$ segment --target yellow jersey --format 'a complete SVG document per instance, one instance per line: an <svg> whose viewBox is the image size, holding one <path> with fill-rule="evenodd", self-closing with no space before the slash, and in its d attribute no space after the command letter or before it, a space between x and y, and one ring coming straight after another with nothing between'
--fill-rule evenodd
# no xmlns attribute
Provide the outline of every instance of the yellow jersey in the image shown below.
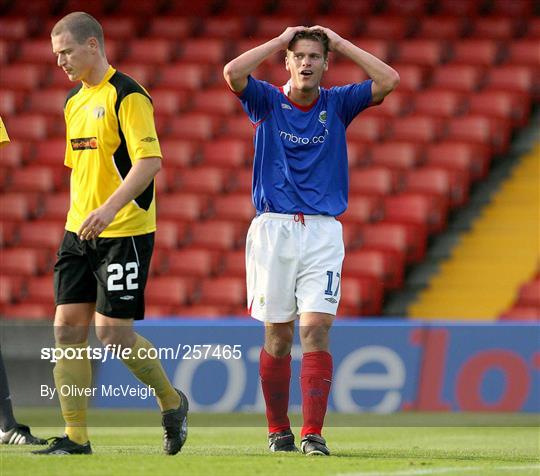
<svg viewBox="0 0 540 476"><path fill-rule="evenodd" d="M72 169L70 181L70 206L67 217L66 227L68 231L77 232L89 213L104 204L121 184L133 165L140 159L162 156L154 122L152 101L147 91L130 77L110 67L102 80L97 86L86 87L81 83L69 92L64 107L67 143L64 164ZM137 197L121 209L111 223L99 236L107 238L139 235L156 231L155 186L153 182Z"/></svg>
<svg viewBox="0 0 540 476"><path fill-rule="evenodd" d="M10 139L1 117L0 118L0 147L10 142Z"/></svg>

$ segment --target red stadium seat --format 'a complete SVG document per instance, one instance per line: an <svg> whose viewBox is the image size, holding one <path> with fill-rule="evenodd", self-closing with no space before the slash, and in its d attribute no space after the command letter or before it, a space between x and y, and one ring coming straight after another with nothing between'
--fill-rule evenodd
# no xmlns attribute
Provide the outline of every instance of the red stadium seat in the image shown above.
<svg viewBox="0 0 540 476"><path fill-rule="evenodd" d="M25 41L21 42L16 58L18 63L47 64L56 62L55 57L52 51L51 41L50 38L38 39L25 39Z"/></svg>
<svg viewBox="0 0 540 476"><path fill-rule="evenodd" d="M377 3L371 2L352 2L349 0L333 0L329 5L332 14L346 15L355 18L359 18L365 17L372 13Z"/></svg>
<svg viewBox="0 0 540 476"><path fill-rule="evenodd" d="M0 30L2 38L8 40L26 40L30 35L30 23L28 18L22 17L4 17L0 19Z"/></svg>
<svg viewBox="0 0 540 476"><path fill-rule="evenodd" d="M499 46L495 40L487 39L468 39L456 41L453 46L453 50L452 63L457 64L464 64L474 66L492 66L497 62L500 56L500 50Z"/></svg>
<svg viewBox="0 0 540 476"><path fill-rule="evenodd" d="M406 229L401 224L395 223L382 223L365 224L361 230L361 240L363 249L370 249L387 251L391 251L403 257L408 263L412 262L413 257L410 240Z"/></svg>
<svg viewBox="0 0 540 476"><path fill-rule="evenodd" d="M209 221L211 222L196 223L191 228L191 246L195 248L201 248L213 250L226 251L234 249L238 240L238 232L236 227L232 222L227 222Z"/></svg>
<svg viewBox="0 0 540 476"><path fill-rule="evenodd" d="M370 16L366 18L365 25L365 30L362 32L364 36L380 39L391 40L401 40L408 36L411 31L411 26L408 18L402 16L386 15L382 15L378 16Z"/></svg>
<svg viewBox="0 0 540 476"><path fill-rule="evenodd" d="M63 120L63 110L67 95L65 90L57 89L47 89L43 90L38 90L31 94L30 99L29 111L36 113L53 114L59 116L59 120Z"/></svg>
<svg viewBox="0 0 540 476"><path fill-rule="evenodd" d="M99 20L106 35L106 39L120 40L124 41L129 40L137 36L138 30L138 26L135 17L123 16L117 16L113 17L105 17ZM138 16L142 12L137 12Z"/></svg>
<svg viewBox="0 0 540 476"><path fill-rule="evenodd" d="M403 263L398 262L391 253L377 250L367 250L361 249L349 253L343 264L343 271L342 275L344 279L348 277L361 278L373 278L380 282L386 290L396 289L396 284L402 280L403 272Z"/></svg>
<svg viewBox="0 0 540 476"><path fill-rule="evenodd" d="M357 196L353 195L349 197L347 210L339 218L339 220L345 223L354 223L356 224L372 222L382 218L384 211L382 199L372 195L359 195Z"/></svg>
<svg viewBox="0 0 540 476"><path fill-rule="evenodd" d="M157 225L157 231L155 235L155 248L159 250L173 250L177 248L179 242L183 241L184 237L183 235L184 231L183 225L173 220L167 220L159 219Z"/></svg>
<svg viewBox="0 0 540 476"><path fill-rule="evenodd" d="M519 17L523 18L531 16L533 11L534 5L533 1L529 0L525 0L517 1L510 2L506 0L493 0L490 2L492 7L490 13L503 16L510 17Z"/></svg>
<svg viewBox="0 0 540 476"><path fill-rule="evenodd" d="M367 152L369 149L369 144L362 143L349 141L347 144L347 150L348 164L349 168L353 168L361 166L364 166L368 164L367 156Z"/></svg>
<svg viewBox="0 0 540 476"><path fill-rule="evenodd" d="M41 250L18 247L15 249L3 249L1 258L2 274L16 276L27 276L36 275L44 272L51 264L51 255Z"/></svg>
<svg viewBox="0 0 540 476"><path fill-rule="evenodd" d="M397 63L392 65L395 70L399 73L400 77L399 90L396 92L415 92L421 90L424 86L426 78L426 70L422 66L411 64ZM393 96L396 93L392 93L383 103Z"/></svg>
<svg viewBox="0 0 540 476"><path fill-rule="evenodd" d="M163 38L171 40L182 40L190 36L193 31L194 23L192 18L180 16L155 16L149 19L149 23L148 36L154 38Z"/></svg>
<svg viewBox="0 0 540 476"><path fill-rule="evenodd" d="M66 148L66 138L53 138L37 142L35 145L35 156L32 163L38 165L47 165L56 166L63 165Z"/></svg>
<svg viewBox="0 0 540 476"><path fill-rule="evenodd" d="M296 18L293 16L284 16L281 15L277 16L265 16L259 17L257 22L256 29L253 36L273 38L280 35L285 29L287 25L291 25L296 24Z"/></svg>
<svg viewBox="0 0 540 476"><path fill-rule="evenodd" d="M32 159L34 155L34 151L33 144L26 143L18 141L11 141L8 146L3 149L1 153L2 167L9 168L17 168L21 167Z"/></svg>
<svg viewBox="0 0 540 476"><path fill-rule="evenodd" d="M225 123L226 131L226 136L229 138L251 140L253 140L255 128L249 119L243 115L232 117L227 118Z"/></svg>
<svg viewBox="0 0 540 476"><path fill-rule="evenodd" d="M250 194L229 194L215 199L214 203L215 219L220 220L229 221L227 220L249 222L255 217L255 211Z"/></svg>
<svg viewBox="0 0 540 476"><path fill-rule="evenodd" d="M298 2L295 0L279 0L277 9L276 14L284 14L288 15L292 14L296 16L306 15L310 17L318 13L319 13L320 3L322 3L318 0L305 0L302 2Z"/></svg>
<svg viewBox="0 0 540 476"><path fill-rule="evenodd" d="M2 38L1 40L0 38L0 64L4 67L3 65L7 64L12 58L13 54L13 47L12 43L7 41Z"/></svg>
<svg viewBox="0 0 540 476"><path fill-rule="evenodd" d="M532 17L528 19L527 24L527 37L530 39L540 39L540 18L536 17Z"/></svg>
<svg viewBox="0 0 540 476"><path fill-rule="evenodd" d="M540 278L536 278L536 279L522 285L519 292L517 303L518 305L535 307L538 308L540 315Z"/></svg>
<svg viewBox="0 0 540 476"><path fill-rule="evenodd" d="M245 250L241 249L225 253L223 257L223 268L222 275L227 276L234 276L242 278L245 278L246 274L246 267Z"/></svg>
<svg viewBox="0 0 540 476"><path fill-rule="evenodd" d="M149 305L182 305L186 303L190 296L190 287L188 281L184 280L177 276L158 276L148 280L148 283L145 292L145 297Z"/></svg>
<svg viewBox="0 0 540 476"><path fill-rule="evenodd" d="M332 15L318 15L312 18L312 25L323 25L333 31L337 32L344 37L349 38L353 37L355 35L357 27L356 17L343 15L344 16ZM364 45L361 47L367 51L372 52L369 48L364 48Z"/></svg>
<svg viewBox="0 0 540 476"><path fill-rule="evenodd" d="M511 120L516 124L525 125L528 114L527 107L525 101L521 101L519 96L510 92L486 90L473 95L469 99L469 112L473 114L485 115L502 119Z"/></svg>
<svg viewBox="0 0 540 476"><path fill-rule="evenodd" d="M513 307L501 314L500 318L501 320L516 321L540 321L540 308L533 306L528 306L514 305Z"/></svg>
<svg viewBox="0 0 540 476"><path fill-rule="evenodd" d="M421 38L425 38L445 40L455 40L463 35L465 23L463 18L452 16L425 16L419 23L419 29L416 35Z"/></svg>
<svg viewBox="0 0 540 476"><path fill-rule="evenodd" d="M135 80L144 87L147 88L153 86L156 81L156 67L153 65L149 65L138 63L134 61L130 62L123 62L117 65L117 70L129 76Z"/></svg>
<svg viewBox="0 0 540 476"><path fill-rule="evenodd" d="M213 167L198 167L196 168L188 169L181 171L178 178L179 182L178 189L180 191L213 195L221 193L227 188L229 181L227 172L221 169Z"/></svg>
<svg viewBox="0 0 540 476"><path fill-rule="evenodd" d="M17 231L18 223L12 222L8 222L0 219L0 249L5 247L14 245L16 241L17 235ZM0 263L3 258L0 257Z"/></svg>
<svg viewBox="0 0 540 476"><path fill-rule="evenodd" d="M376 142L385 137L387 132L387 122L382 117L366 116L361 116L351 123L347 129L347 138L352 141L367 142L367 143Z"/></svg>
<svg viewBox="0 0 540 476"><path fill-rule="evenodd" d="M400 174L387 168L376 166L363 169L352 170L350 174L350 193L380 196L392 194L398 191L402 185L400 182Z"/></svg>
<svg viewBox="0 0 540 476"><path fill-rule="evenodd" d="M421 148L417 143L411 142L388 142L381 144L377 144L372 147L370 156L371 162L374 166L386 167L395 170L407 170L418 166L422 159ZM399 184L394 182L394 191L398 188Z"/></svg>
<svg viewBox="0 0 540 476"><path fill-rule="evenodd" d="M525 94L529 94L533 91L534 77L533 73L529 67L509 65L493 68L489 71L488 82L486 88L492 90L501 90L511 92L519 92Z"/></svg>
<svg viewBox="0 0 540 476"><path fill-rule="evenodd" d="M206 69L204 65L176 63L178 64L170 64L161 68L159 77L157 83L160 87L167 88L193 91L197 90L206 84Z"/></svg>
<svg viewBox="0 0 540 476"><path fill-rule="evenodd" d="M172 116L187 108L188 97L188 93L184 91L180 91L173 89L152 89L151 96L154 109L157 114L163 114Z"/></svg>
<svg viewBox="0 0 540 476"><path fill-rule="evenodd" d="M479 38L487 38L499 40L509 40L516 34L516 23L512 18L504 17L498 17L491 16L487 17L480 17L473 20L473 27L472 36Z"/></svg>
<svg viewBox="0 0 540 476"><path fill-rule="evenodd" d="M362 117L369 116L379 116L387 118L390 118L407 114L411 110L413 103L412 99L413 97L412 93L406 92L395 91L384 99L384 100L381 104L369 107L366 111L362 113Z"/></svg>
<svg viewBox="0 0 540 476"><path fill-rule="evenodd" d="M192 109L194 111L217 115L229 116L241 112L240 102L230 90L226 89L215 89L211 90L199 91L193 96Z"/></svg>
<svg viewBox="0 0 540 476"><path fill-rule="evenodd" d="M203 36L207 38L234 39L240 38L244 35L246 28L246 21L244 16L224 16L222 15L218 17L210 17L206 18L203 25L204 29Z"/></svg>
<svg viewBox="0 0 540 476"><path fill-rule="evenodd" d="M441 63L447 57L443 44L437 40L423 39L405 40L399 44L399 61L406 64L434 67Z"/></svg>
<svg viewBox="0 0 540 476"><path fill-rule="evenodd" d="M247 153L247 148L244 141L237 139L218 139L204 144L202 153L203 159L203 164L209 166L214 166L228 168L238 168L246 165Z"/></svg>
<svg viewBox="0 0 540 476"><path fill-rule="evenodd" d="M416 170L407 171L405 175L405 192L412 193L425 194L437 197L445 211L448 209L451 196L451 191L450 172L443 168L431 167L427 166ZM436 230L441 232L443 228ZM441 222L441 227L445 224Z"/></svg>
<svg viewBox="0 0 540 476"><path fill-rule="evenodd" d="M19 300L23 290L23 283L22 278L15 276L7 276L2 274L0 277L0 304L3 305L12 303L15 301Z"/></svg>
<svg viewBox="0 0 540 476"><path fill-rule="evenodd" d="M253 174L252 170L248 169L242 169L234 172L232 179L231 188L232 192L236 192L251 193L252 189L252 182Z"/></svg>
<svg viewBox="0 0 540 476"><path fill-rule="evenodd" d="M10 190L20 192L38 192L49 193L54 191L56 187L58 187L63 179L63 177L55 176L54 169L40 166L32 166L19 169L13 170L9 187Z"/></svg>
<svg viewBox="0 0 540 476"><path fill-rule="evenodd" d="M168 259L167 275L201 278L208 277L214 273L216 268L216 259L211 251L200 249L192 249L186 248L181 250L168 252Z"/></svg>
<svg viewBox="0 0 540 476"><path fill-rule="evenodd" d="M423 14L427 11L428 6L430 2L427 0L408 0L406 3L401 0L387 0L385 12L388 13L407 16L419 16Z"/></svg>
<svg viewBox="0 0 540 476"><path fill-rule="evenodd" d="M183 49L181 57L182 61L187 62L203 64L222 64L225 53L225 45L223 40L210 38L211 39L201 38L185 40L182 45Z"/></svg>
<svg viewBox="0 0 540 476"><path fill-rule="evenodd" d="M33 214L32 212L30 200L28 200L26 194L14 192L15 193L4 193L0 195L0 219L3 221L25 221Z"/></svg>
<svg viewBox="0 0 540 476"><path fill-rule="evenodd" d="M145 320L156 320L171 316L175 316L179 315L174 310L176 306L168 305L163 305L145 304Z"/></svg>
<svg viewBox="0 0 540 476"><path fill-rule="evenodd" d="M360 278L353 278L345 275L342 281L341 288L341 296L340 305L338 309L338 318L349 316L351 317L364 316L376 316L381 313L383 297L383 286L377 279L364 277Z"/></svg>
<svg viewBox="0 0 540 476"><path fill-rule="evenodd" d="M48 306L54 306L54 294L53 275L45 275L47 276L32 277L27 284L27 290L24 296L24 303L29 304L44 304Z"/></svg>
<svg viewBox="0 0 540 476"><path fill-rule="evenodd" d="M44 116L33 114L23 114L11 117L5 124L11 139L18 139L22 141L36 141L45 139L49 133L47 120Z"/></svg>
<svg viewBox="0 0 540 476"><path fill-rule="evenodd" d="M485 116L471 115L455 118L450 121L448 127L448 133L447 140L469 142L475 144L488 145L489 147L492 143L492 139L496 139L492 135L492 127L489 119Z"/></svg>
<svg viewBox="0 0 540 476"><path fill-rule="evenodd" d="M540 67L540 56L538 40L526 39L513 41L508 45L508 51L506 61L510 64L531 66L536 68Z"/></svg>
<svg viewBox="0 0 540 476"><path fill-rule="evenodd" d="M2 89L19 90L35 90L45 82L46 77L44 73L45 71L41 65L33 65L11 64L2 67L2 73L0 76L0 86Z"/></svg>
<svg viewBox="0 0 540 476"><path fill-rule="evenodd" d="M470 176L472 180L477 180L486 176L489 166L489 153L471 144L464 142L448 142L444 141L436 144L431 144L426 147L426 163L432 165L459 170L468 170Z"/></svg>
<svg viewBox="0 0 540 476"><path fill-rule="evenodd" d="M177 139L182 139L196 141L203 141L211 139L215 132L215 123L212 117L209 115L198 113L186 113L188 114L183 114L171 120L169 128L169 137Z"/></svg>
<svg viewBox="0 0 540 476"><path fill-rule="evenodd" d="M393 125L391 139L397 141L402 141L415 142L421 144L425 144L436 141L441 137L443 130L443 123L441 119L430 116L422 115L412 115L395 119Z"/></svg>
<svg viewBox="0 0 540 476"><path fill-rule="evenodd" d="M22 101L17 99L19 95L14 91L10 90L2 90L0 93L0 115L4 117L15 114L15 113L20 106Z"/></svg>
<svg viewBox="0 0 540 476"><path fill-rule="evenodd" d="M160 146L163 157L165 167L182 168L191 167L197 158L198 149L192 142L184 140L168 139L160 140Z"/></svg>
<svg viewBox="0 0 540 476"><path fill-rule="evenodd" d="M191 305L189 306L177 306L173 307L173 312L170 314L183 318L212 319L219 319L223 316L229 315L229 308L225 306L197 305Z"/></svg>
<svg viewBox="0 0 540 476"><path fill-rule="evenodd" d="M466 103L465 97L461 94L457 92L433 89L428 89L417 95L415 102L415 113L435 116L440 117L448 117L458 115L464 112Z"/></svg>
<svg viewBox="0 0 540 476"><path fill-rule="evenodd" d="M47 320L53 320L55 311L53 305L20 303L18 304L13 304L5 306L2 311L3 317L9 319Z"/></svg>
<svg viewBox="0 0 540 476"><path fill-rule="evenodd" d="M125 58L126 61L139 62L145 64L151 64L158 65L168 63L176 54L173 43L165 39L143 38L145 39L135 39L130 41L128 52Z"/></svg>
<svg viewBox="0 0 540 476"><path fill-rule="evenodd" d="M47 248L53 251L57 250L63 238L65 232L64 225L64 220L53 222L38 220L40 221L35 221L23 223L19 229L19 245L28 248L36 248L40 249Z"/></svg>
<svg viewBox="0 0 540 476"><path fill-rule="evenodd" d="M241 278L231 277L220 277L202 281L201 292L198 302L200 304L226 306L238 306L243 305L246 301L245 280Z"/></svg>
<svg viewBox="0 0 540 476"><path fill-rule="evenodd" d="M157 213L160 219L188 222L197 221L207 213L207 200L203 197L196 194L180 193L162 194L157 203Z"/></svg>
<svg viewBox="0 0 540 476"><path fill-rule="evenodd" d="M155 13L161 9L162 5L161 5L153 0L139 0L136 2L129 0L120 0L119 5L116 6L115 10L115 14L121 17L125 15L128 16L137 17L148 18L152 17Z"/></svg>
<svg viewBox="0 0 540 476"><path fill-rule="evenodd" d="M322 80L322 85L328 88L335 86L341 86L354 83L360 83L368 78L364 71L356 65L347 63L343 64L331 64L328 71L324 73Z"/></svg>
<svg viewBox="0 0 540 476"><path fill-rule="evenodd" d="M484 79L484 73L483 69L475 65L466 65L449 64L440 66L434 70L431 86L434 88L442 89L471 94L479 89Z"/></svg>
<svg viewBox="0 0 540 476"><path fill-rule="evenodd" d="M51 194L47 194L43 199L43 210L40 215L40 219L49 220L62 220L66 218L67 214L70 204L70 197L69 192L61 192L63 193Z"/></svg>
<svg viewBox="0 0 540 476"><path fill-rule="evenodd" d="M421 194L409 193L385 197L385 221L390 222L410 224L425 228L429 233L433 233L442 230L445 225L446 215L446 211L437 199Z"/></svg>
<svg viewBox="0 0 540 476"><path fill-rule="evenodd" d="M362 36L360 37L351 38L351 42L360 47L366 51L372 54L383 61L389 61L393 54L393 50L390 42L384 39L376 39ZM336 59L341 61L342 57L346 62L347 60L341 56L336 54ZM333 30L336 31L342 31L340 30Z"/></svg>
<svg viewBox="0 0 540 476"><path fill-rule="evenodd" d="M474 16L479 13L482 6L485 2L482 0L439 0L436 5L438 8L438 13L451 15L458 17L465 17Z"/></svg>

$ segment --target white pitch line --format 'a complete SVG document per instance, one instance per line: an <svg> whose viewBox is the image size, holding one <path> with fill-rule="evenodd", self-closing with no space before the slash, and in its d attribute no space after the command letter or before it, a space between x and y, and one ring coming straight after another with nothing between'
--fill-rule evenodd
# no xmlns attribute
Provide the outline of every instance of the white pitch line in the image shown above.
<svg viewBox="0 0 540 476"><path fill-rule="evenodd" d="M416 476L448 473L453 472L476 472L482 469L488 469L491 471L522 471L534 469L540 470L540 464L534 464L532 465L512 465L487 468L483 468L479 466L474 467L470 466L464 467L446 467L418 469L401 470L390 472L366 472L340 473L336 474L336 476Z"/></svg>

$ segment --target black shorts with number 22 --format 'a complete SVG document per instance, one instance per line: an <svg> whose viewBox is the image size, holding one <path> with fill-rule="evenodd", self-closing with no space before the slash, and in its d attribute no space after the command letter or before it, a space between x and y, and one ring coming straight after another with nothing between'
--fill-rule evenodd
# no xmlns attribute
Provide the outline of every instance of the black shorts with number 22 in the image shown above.
<svg viewBox="0 0 540 476"><path fill-rule="evenodd" d="M113 238L99 238L87 241L80 240L75 233L66 231L57 255L57 261L54 268L54 288L56 305L74 303L95 302L97 312L109 317L118 318L131 318L139 321L144 318L144 294L154 243L154 233L129 237Z"/></svg>

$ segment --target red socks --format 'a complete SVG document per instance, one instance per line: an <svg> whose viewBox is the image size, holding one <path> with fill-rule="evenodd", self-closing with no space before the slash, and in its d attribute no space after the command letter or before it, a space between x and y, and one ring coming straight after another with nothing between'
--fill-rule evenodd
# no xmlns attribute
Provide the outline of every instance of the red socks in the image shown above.
<svg viewBox="0 0 540 476"><path fill-rule="evenodd" d="M304 423L301 434L302 438L308 434L321 434L327 407L328 397L331 386L333 368L332 357L328 352L322 351L303 353L301 372L301 384L303 419ZM259 370L264 398L266 403L266 414L270 433L283 431L290 428L290 423L287 414L288 409L291 372L291 354L281 358L274 357L261 348Z"/></svg>
<svg viewBox="0 0 540 476"><path fill-rule="evenodd" d="M290 423L287 415L289 399L289 393L291 373L291 358L290 354L280 358L274 357L268 353L263 347L260 354L259 370L264 398L266 403L266 414L270 433L283 431L290 428Z"/></svg>
<svg viewBox="0 0 540 476"><path fill-rule="evenodd" d="M301 373L302 407L304 424L302 428L301 435L303 437L308 434L321 434L327 407L328 397L331 386L333 368L332 357L328 352L322 351L303 353Z"/></svg>

